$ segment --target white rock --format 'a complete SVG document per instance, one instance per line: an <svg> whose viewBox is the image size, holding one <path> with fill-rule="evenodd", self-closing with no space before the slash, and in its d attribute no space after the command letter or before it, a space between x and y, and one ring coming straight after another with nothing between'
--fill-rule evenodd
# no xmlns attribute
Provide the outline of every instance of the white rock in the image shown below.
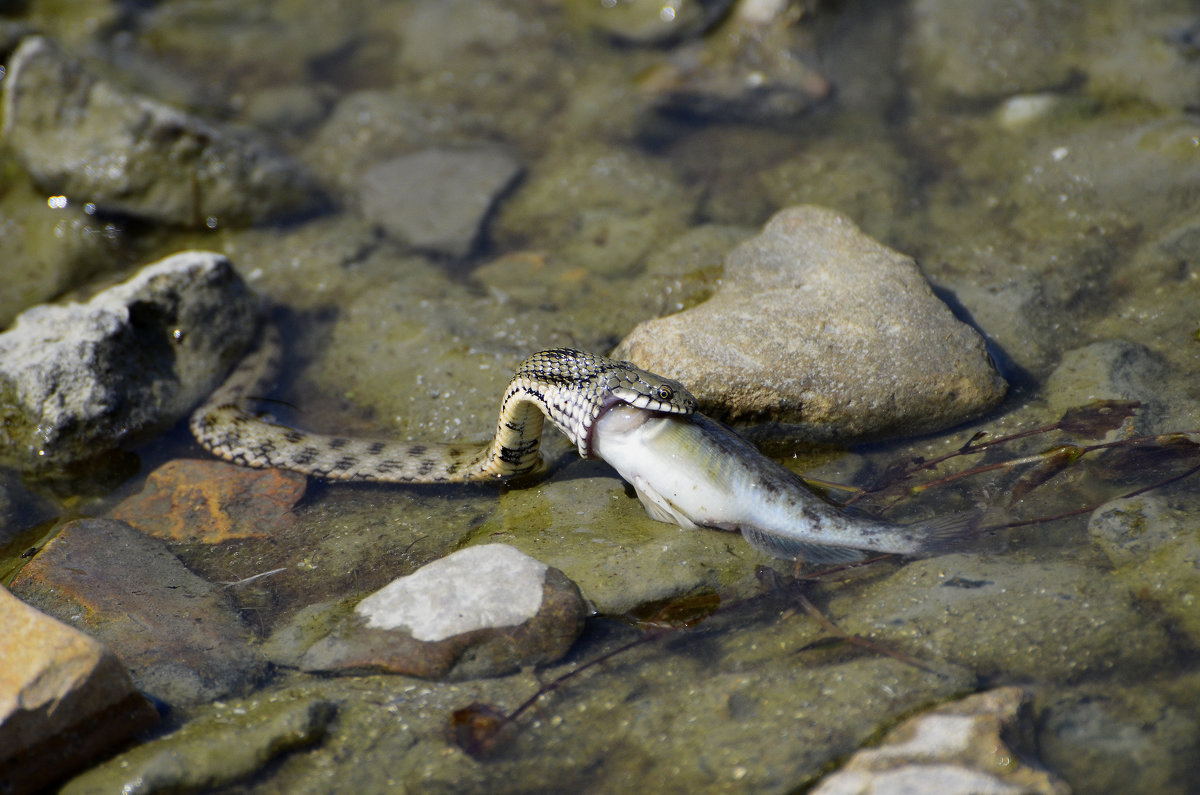
<svg viewBox="0 0 1200 795"><path fill-rule="evenodd" d="M547 565L507 545L490 544L467 548L427 565L410 575L398 579L363 600L354 611L373 629L407 629L417 641L434 642L479 629L517 626L535 617L541 608Z"/></svg>

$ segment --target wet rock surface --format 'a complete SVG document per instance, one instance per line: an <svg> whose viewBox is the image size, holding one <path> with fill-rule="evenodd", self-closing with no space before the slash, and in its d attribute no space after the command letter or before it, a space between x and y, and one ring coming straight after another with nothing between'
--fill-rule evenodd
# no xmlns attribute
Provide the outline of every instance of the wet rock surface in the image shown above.
<svg viewBox="0 0 1200 795"><path fill-rule="evenodd" d="M320 743L336 713L336 706L329 701L318 699L261 698L226 702L172 734L145 744L68 782L60 792L78 795L119 791L196 791L234 784L291 751Z"/></svg>
<svg viewBox="0 0 1200 795"><path fill-rule="evenodd" d="M470 150L430 150L401 157L375 165L362 180L360 198L365 216L380 225L392 236L419 249L455 257L463 257L471 251L481 233L484 220L499 195L510 187L521 171L521 166L513 157L497 149Z"/></svg>
<svg viewBox="0 0 1200 795"><path fill-rule="evenodd" d="M30 607L0 586L0 633L6 640L0 647L0 789L6 792L31 792L40 790L117 749L159 720L153 706L136 690L127 670L101 643L83 633Z"/></svg>
<svg viewBox="0 0 1200 795"><path fill-rule="evenodd" d="M86 72L46 38L32 36L23 41L9 61L4 88L4 135L35 182L45 190L66 195L72 201L91 202L103 210L165 223L197 227L218 224L251 224L314 212L323 201L318 188L297 163L153 100L130 94Z"/></svg>
<svg viewBox="0 0 1200 795"><path fill-rule="evenodd" d="M467 548L434 562L366 597L332 634L309 647L299 664L306 671L381 671L425 677L459 679L506 674L524 665L552 662L564 655L581 631L586 612L577 587L560 572L507 545L495 544Z"/></svg>
<svg viewBox="0 0 1200 795"><path fill-rule="evenodd" d="M128 523L148 535L170 541L194 541L211 544L237 539L272 537L273 533L289 528L296 520L290 509L304 496L307 479L304 475L283 470L253 470L217 461L180 459L168 462L150 474L141 492L123 501L112 509L112 517Z"/></svg>
<svg viewBox="0 0 1200 795"><path fill-rule="evenodd" d="M191 573L158 541L143 535L122 521L90 519L70 522L32 558L11 583L14 595L104 642L129 670L140 690L170 705L197 704L246 690L262 677L265 666L254 649L247 645L250 634L239 618L228 593Z"/></svg>
<svg viewBox="0 0 1200 795"><path fill-rule="evenodd" d="M1151 665L1168 651L1170 641L1161 626L1146 622L1136 608L1133 595L1112 578L1101 579L1099 572L1069 561L1019 561L958 554L910 563L893 576L881 580L860 592L839 594L829 604L830 615L846 630L885 643L924 659L945 660L968 666L983 676L999 674L1065 682L1119 667Z"/></svg>
<svg viewBox="0 0 1200 795"><path fill-rule="evenodd" d="M913 261L865 236L850 220L830 209L799 207L778 212L758 236L736 248L725 261L724 283L711 300L686 312L644 323L623 340L614 353L651 371L684 380L706 413L734 420L765 420L793 426L812 439L849 438L918 433L954 425L997 404L1007 388L989 360L981 336L960 321L934 295Z"/></svg>
<svg viewBox="0 0 1200 795"><path fill-rule="evenodd" d="M148 266L126 282L99 293L86 304L46 305L26 310L0 338L0 411L6 420L0 430L4 457L19 467L38 468L67 464L105 452L136 436L174 423L210 392L255 333L257 304L227 259L210 252L182 252Z"/></svg>
<svg viewBox="0 0 1200 795"><path fill-rule="evenodd" d="M838 771L822 780L812 791L816 795L859 795L906 792L935 789L949 793L1023 793L1027 795L1067 795L1072 789L1054 775L1018 761L1021 755L1032 751L1032 726L1029 716L1029 696L1019 688L1009 687L980 693L910 718L884 736L877 747L860 750ZM1009 747L1012 736L1026 743L1020 748Z"/></svg>
<svg viewBox="0 0 1200 795"><path fill-rule="evenodd" d="M1114 567L1113 577L1142 599L1153 602L1176 622L1177 627L1195 642L1200 640L1200 547L1193 498L1173 504L1168 500L1150 494L1108 502L1092 513L1088 525L1088 532L1094 544L1102 550Z"/></svg>

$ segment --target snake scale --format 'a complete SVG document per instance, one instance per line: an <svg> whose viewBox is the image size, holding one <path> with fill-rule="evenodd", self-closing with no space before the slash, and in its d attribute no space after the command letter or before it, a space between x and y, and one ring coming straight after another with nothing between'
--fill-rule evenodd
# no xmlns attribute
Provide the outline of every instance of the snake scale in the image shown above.
<svg viewBox="0 0 1200 795"><path fill-rule="evenodd" d="M568 348L557 348L534 353L518 367L503 396L494 438L483 448L451 443L421 443L358 439L312 433L279 424L250 412L247 406L272 387L282 358L281 336L274 324L266 324L257 342L226 379L191 416L190 429L201 445L216 456L243 466L286 469L326 479L397 483L434 483L488 481L528 474L541 467L540 441L546 417L569 438L584 458L591 457L593 423L610 407L623 404L651 411L685 415L693 413L697 402L680 383L647 372L631 364Z"/></svg>

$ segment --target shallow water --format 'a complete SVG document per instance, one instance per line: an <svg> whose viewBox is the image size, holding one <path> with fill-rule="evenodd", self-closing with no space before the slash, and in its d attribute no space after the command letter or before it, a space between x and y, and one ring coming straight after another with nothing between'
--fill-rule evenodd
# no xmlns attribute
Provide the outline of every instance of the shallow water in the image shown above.
<svg viewBox="0 0 1200 795"><path fill-rule="evenodd" d="M339 210L294 226L190 233L128 225L124 256L130 263L191 246L225 251L255 288L283 308L291 359L279 391L296 423L315 430L421 439L486 438L511 368L533 350L564 344L606 352L641 320L696 304L719 285L722 256L781 207L810 202L840 209L878 240L915 257L942 297L986 335L1014 389L990 416L930 438L816 453L758 433L773 455L823 479L866 485L896 459L949 454L981 429L994 437L1055 422L1067 409L1103 397L1144 403L1126 435L1200 428L1196 310L1200 282L1200 125L1194 117L1200 62L1169 34L1197 21L1188 3L1155 2L1135 26L1114 24L1128 4L1110 1L1075 15L1054 3L1034 4L1050 27L1019 19L1009 28L980 10L979 39L955 44L968 3L808 3L782 34L798 56L836 87L833 96L794 118L734 120L657 113L645 86L677 46L617 43L551 2L343 4L162 3L132 11L99 3L82 18L30 10L31 20L136 90L256 132L309 166L342 202ZM903 565L887 562L808 586L809 597L846 629L947 669L935 674L855 647L817 644L822 632L785 592L758 597L757 565L791 573L725 533L690 533L648 520L613 473L559 446L553 476L527 488L405 489L311 484L292 529L268 543L176 544L172 551L205 579L228 583L281 567L285 572L229 589L259 641L314 603L356 598L468 542L512 542L575 578L602 613L622 615L643 602L718 592L731 611L615 656L542 700L492 758L474 761L445 740L451 711L481 699L511 711L545 682L638 636L626 619L596 618L567 660L544 671L445 686L402 677L312 677L279 668L246 700L328 698L340 709L325 738L234 785L239 791L611 791L650 781L668 789L786 791L803 786L903 714L974 689L1013 682L1030 687L1042 761L1081 791L1185 791L1199 785L1200 709L1197 479L1151 492L1163 546L1153 559L1118 564L1089 533L1089 512L990 538L988 553ZM459 261L421 254L375 230L358 212L358 181L374 162L424 148L502 143L528 170L498 202L473 253ZM1091 454L1010 505L1020 472L994 471L892 506L884 496L863 503L904 517L983 505L994 524L1073 512L1184 470L1196 460L1125 464ZM178 431L141 449L142 474L120 485L85 483L57 504L95 512L139 487L144 473L170 457L201 455ZM987 453L984 462L1037 453L1062 439L1048 434ZM227 708L220 704L172 711L167 729ZM1131 348L1085 347L1117 339Z"/></svg>

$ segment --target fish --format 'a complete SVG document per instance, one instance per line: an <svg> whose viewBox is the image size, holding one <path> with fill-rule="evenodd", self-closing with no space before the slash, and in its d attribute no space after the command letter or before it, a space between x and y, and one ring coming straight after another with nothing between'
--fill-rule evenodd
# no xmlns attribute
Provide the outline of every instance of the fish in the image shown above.
<svg viewBox="0 0 1200 795"><path fill-rule="evenodd" d="M755 548L774 557L814 563L847 563L861 560L871 554L887 553L913 557L929 557L957 549L975 524L969 511L909 524L900 524L850 511L820 496L802 478L765 455L730 428L696 411L689 415L665 414L618 404L606 410L594 424L589 452L611 465L634 489L650 518L689 529L707 528L739 532Z"/></svg>

